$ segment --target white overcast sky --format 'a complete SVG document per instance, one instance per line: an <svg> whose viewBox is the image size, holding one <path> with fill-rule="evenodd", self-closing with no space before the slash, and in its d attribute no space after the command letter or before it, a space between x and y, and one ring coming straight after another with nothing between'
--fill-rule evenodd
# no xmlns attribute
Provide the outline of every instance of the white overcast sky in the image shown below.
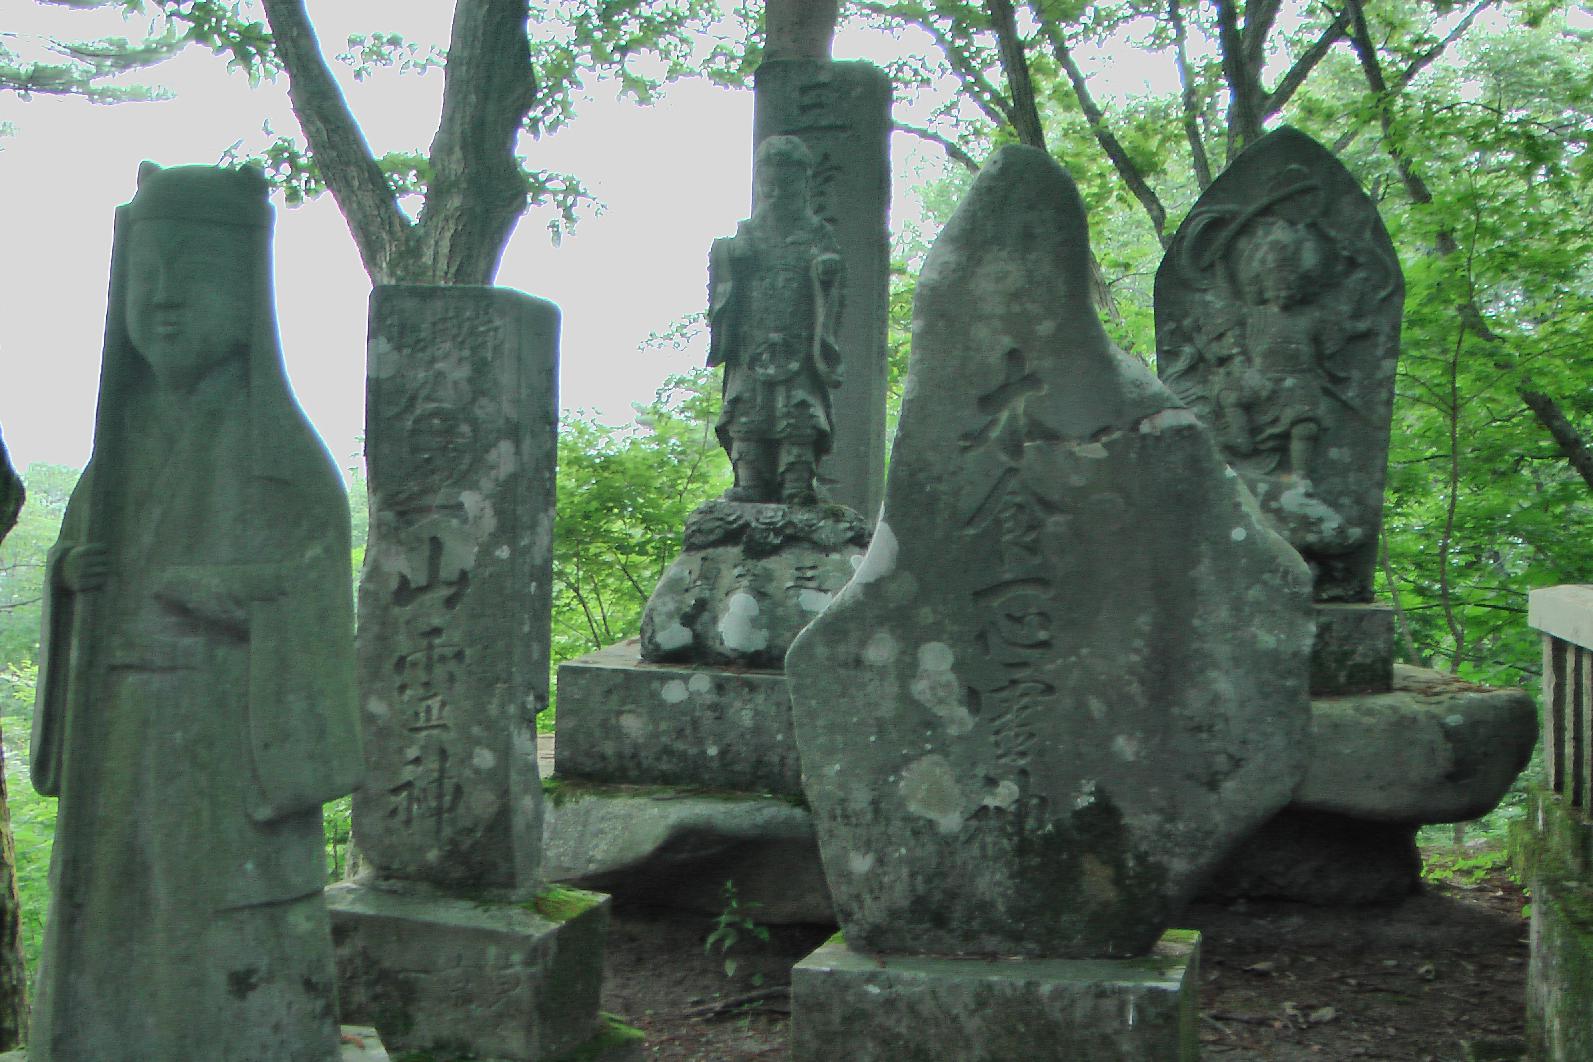
<svg viewBox="0 0 1593 1062"><path fill-rule="evenodd" d="M296 132L283 81L252 88L219 57L192 49L137 79L172 89L171 101L104 106L73 99L0 97L0 119L16 126L0 147L0 426L17 467L36 461L82 466L90 452L114 207L132 197L138 163L145 158L166 165L215 162L233 143L259 144L262 122ZM630 419L632 402L647 401L666 376L701 362L702 351L643 350L644 341L705 304L707 248L747 213L750 195L751 93L688 82L670 86L662 103L646 108L612 100L612 89L598 84L574 123L554 136L520 145L534 166L576 173L605 205L554 248L537 213L524 217L505 255L498 283L555 301L562 308L561 407L590 410L612 424ZM288 369L301 402L341 465L357 462L363 415L364 333L369 285L341 216L329 196L296 209L279 207L276 240L277 303ZM443 78L435 72L422 77L380 73L362 83L343 77L352 106L376 152L425 148L435 128ZM392 31L417 41L445 42L452 5L353 0L311 0L309 9L327 53L339 51L350 32ZM2 0L7 32L77 39L139 32L109 12L81 13L22 0ZM940 171L936 157L913 139L897 135L892 154L897 178L892 222L917 213L908 186ZM836 58L878 58L901 46L871 33L842 31Z"/></svg>

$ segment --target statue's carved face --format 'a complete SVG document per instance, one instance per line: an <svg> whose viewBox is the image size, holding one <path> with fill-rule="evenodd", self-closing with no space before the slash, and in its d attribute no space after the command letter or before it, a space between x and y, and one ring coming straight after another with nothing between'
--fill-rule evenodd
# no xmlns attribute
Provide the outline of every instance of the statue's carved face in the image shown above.
<svg viewBox="0 0 1593 1062"><path fill-rule="evenodd" d="M758 203L781 214L796 213L808 207L810 175L806 167L798 163L781 159L758 162L755 173L755 184Z"/></svg>
<svg viewBox="0 0 1593 1062"><path fill-rule="evenodd" d="M127 293L127 327L133 344L167 386L184 387L194 384L216 366L243 351L249 339L251 287L249 266L237 231L211 223L158 219L137 222L131 236Z"/></svg>

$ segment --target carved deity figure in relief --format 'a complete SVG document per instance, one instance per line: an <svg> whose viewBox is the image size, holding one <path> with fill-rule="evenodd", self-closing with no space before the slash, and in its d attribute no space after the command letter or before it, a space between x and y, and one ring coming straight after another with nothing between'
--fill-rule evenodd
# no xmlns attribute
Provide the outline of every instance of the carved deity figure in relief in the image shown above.
<svg viewBox="0 0 1593 1062"><path fill-rule="evenodd" d="M840 307L843 265L831 227L814 213L811 200L813 158L800 138L776 135L761 143L755 157L756 204L752 217L739 225L735 236L715 240L710 261L710 366L724 365L723 408L715 430L731 459L735 481L726 496L729 500L804 505L816 502L815 476L818 462L832 447L832 389L840 384L841 357L835 339Z"/></svg>

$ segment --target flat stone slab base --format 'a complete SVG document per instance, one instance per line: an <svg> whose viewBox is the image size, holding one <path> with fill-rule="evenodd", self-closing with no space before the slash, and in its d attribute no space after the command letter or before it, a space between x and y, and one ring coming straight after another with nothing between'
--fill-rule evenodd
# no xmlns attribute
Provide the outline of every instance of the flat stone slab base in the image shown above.
<svg viewBox="0 0 1593 1062"><path fill-rule="evenodd" d="M391 1062L389 1055L382 1045L374 1028L358 1026L343 1026L340 1062ZM0 1054L0 1062L27 1062L27 1052L24 1048Z"/></svg>
<svg viewBox="0 0 1593 1062"><path fill-rule="evenodd" d="M792 727L789 695L784 672L641 662L639 640L633 639L568 662L558 667L556 772L566 779L626 784L658 784L795 795L801 794L800 766Z"/></svg>
<svg viewBox="0 0 1593 1062"><path fill-rule="evenodd" d="M1198 1058L1197 1015L1199 932L1169 929L1147 957L1121 960L957 959L892 955L875 957L852 952L837 936L794 966L792 986L792 1057L795 1062L1051 1062L1188 1062Z"/></svg>
<svg viewBox="0 0 1593 1062"><path fill-rule="evenodd" d="M809 811L793 798L665 786L625 786L569 781L555 775L546 783L543 870L550 880L612 894L617 899L712 915L725 910L724 884L733 881L740 904L755 904L756 920L767 924L834 923L830 895L823 874Z"/></svg>
<svg viewBox="0 0 1593 1062"><path fill-rule="evenodd" d="M552 1062L591 1040L596 1029L609 905L607 897L572 889L550 888L528 903L489 902L416 895L348 882L326 890L337 960L342 1019L374 1026L391 1054L422 1053L441 1059L460 1057L527 1062Z"/></svg>

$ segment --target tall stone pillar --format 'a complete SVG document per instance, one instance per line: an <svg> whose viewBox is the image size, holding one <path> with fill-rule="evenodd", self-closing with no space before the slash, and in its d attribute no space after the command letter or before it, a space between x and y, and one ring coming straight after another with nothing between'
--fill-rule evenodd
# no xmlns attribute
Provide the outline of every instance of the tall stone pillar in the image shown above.
<svg viewBox="0 0 1593 1062"><path fill-rule="evenodd" d="M555 380L559 318L556 306L517 292L495 288L386 286L374 290L370 311L366 449L370 479L370 531L359 597L358 667L367 780L354 799L354 835L368 865L365 878L330 890L344 1018L375 1024L389 1051L470 1051L476 1056L521 1060L556 1058L595 1035L607 898L563 889L554 902L540 889L542 797L536 762L535 717L547 698L557 408Z"/></svg>
<svg viewBox="0 0 1593 1062"><path fill-rule="evenodd" d="M818 477L829 497L858 511L872 523L882 498L887 360L890 83L883 71L863 62L837 62L825 59L779 59L763 62L755 77L754 147L772 135L798 135L814 155L813 194L815 211L833 226L846 272L841 319L837 336L842 358L843 382L834 395L834 449L823 461Z"/></svg>

